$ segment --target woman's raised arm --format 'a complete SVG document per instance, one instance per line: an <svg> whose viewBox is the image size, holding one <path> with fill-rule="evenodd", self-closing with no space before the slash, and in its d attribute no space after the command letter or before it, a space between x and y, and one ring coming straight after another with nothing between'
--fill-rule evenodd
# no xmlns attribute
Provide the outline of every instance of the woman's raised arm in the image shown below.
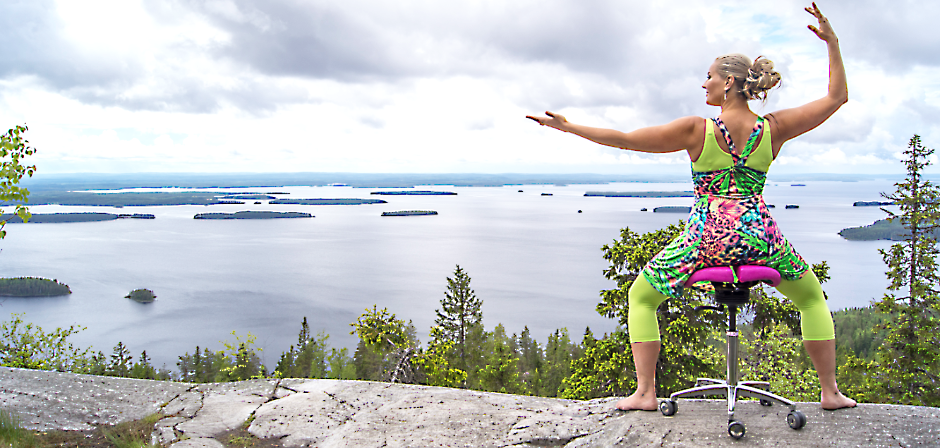
<svg viewBox="0 0 940 448"><path fill-rule="evenodd" d="M684 117L664 125L643 128L630 132L625 132L609 129L578 125L567 121L564 116L546 111L547 117L526 116L539 124L575 134L600 144L625 149L651 153L664 153L685 150L694 150L701 146L701 137L704 131L703 119L698 117Z"/></svg>
<svg viewBox="0 0 940 448"><path fill-rule="evenodd" d="M814 2L811 7L804 8L817 19L819 24L818 28L812 25L808 26L819 38L827 43L829 58L829 81L828 92L826 96L802 106L778 111L768 115L773 129L773 141L776 148L786 141L811 130L818 126L826 120L848 100L846 76L838 40L827 18L823 15Z"/></svg>

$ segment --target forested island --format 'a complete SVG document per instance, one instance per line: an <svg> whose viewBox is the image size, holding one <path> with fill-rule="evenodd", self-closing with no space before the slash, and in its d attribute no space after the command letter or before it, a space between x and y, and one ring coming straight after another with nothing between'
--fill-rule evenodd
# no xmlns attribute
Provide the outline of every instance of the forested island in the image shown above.
<svg viewBox="0 0 940 448"><path fill-rule="evenodd" d="M76 213L62 213L40 214L33 214L26 222L30 224L49 223L64 223L87 222L106 221L120 219L155 219L155 216L151 214L119 214L88 212L80 212ZM9 223L23 223L23 221L19 216L11 214L3 214L0 219Z"/></svg>
<svg viewBox="0 0 940 448"><path fill-rule="evenodd" d="M292 218L313 218L314 216L308 213L298 212L284 212L262 211L241 211L233 213L203 213L194 215L194 219L269 219Z"/></svg>
<svg viewBox="0 0 940 448"><path fill-rule="evenodd" d="M844 239L855 241L869 241L880 240L903 241L907 239L910 234L901 223L895 220L882 219L876 221L870 225L843 229L839 233ZM940 230L934 232L934 238L940 238Z"/></svg>
<svg viewBox="0 0 940 448"><path fill-rule="evenodd" d="M654 213L691 213L691 206L660 206L662 207L657 207L653 209Z"/></svg>
<svg viewBox="0 0 940 448"><path fill-rule="evenodd" d="M427 191L417 190L409 191L376 191L369 193L375 195L457 195L457 192L439 191Z"/></svg>
<svg viewBox="0 0 940 448"><path fill-rule="evenodd" d="M264 194L235 194L233 195L222 196L219 200L273 200L277 197Z"/></svg>
<svg viewBox="0 0 940 448"><path fill-rule="evenodd" d="M414 216L433 215L437 215L438 213L437 211L427 210L408 210L404 211L397 211L383 212L381 216Z"/></svg>
<svg viewBox="0 0 940 448"><path fill-rule="evenodd" d="M353 205L374 204L387 203L387 201L375 199L342 198L341 198L320 198L316 199L279 199L270 201L269 204L281 204L304 205Z"/></svg>
<svg viewBox="0 0 940 448"><path fill-rule="evenodd" d="M15 297L46 297L67 295L72 294L69 286L56 280L32 277L21 277L17 278L0 278L0 296Z"/></svg>
<svg viewBox="0 0 940 448"><path fill-rule="evenodd" d="M266 193L250 192L228 192L194 191L138 192L105 193L85 191L31 191L28 205L98 206L122 207L127 206L163 206L186 205L205 205L224 204L228 201L235 200L276 199L273 194L284 195L289 193L277 192ZM8 206L18 204L14 201L0 202L0 206Z"/></svg>
<svg viewBox="0 0 940 448"><path fill-rule="evenodd" d="M139 303L150 303L154 302L156 297L153 291L151 290L140 288L141 289L136 289L130 292L125 298L133 300Z"/></svg>
<svg viewBox="0 0 940 448"><path fill-rule="evenodd" d="M647 198L683 197L695 197L692 191L655 191L633 192L611 192L589 191L583 195L589 197L624 197Z"/></svg>
<svg viewBox="0 0 940 448"><path fill-rule="evenodd" d="M207 205L219 203L218 197L227 193L207 192L139 192L105 193L59 191L38 191L30 193L28 205L49 205L56 204L66 206L110 206L114 207L133 206L201 205ZM0 206L7 206L15 204L15 201L0 202Z"/></svg>
<svg viewBox="0 0 940 448"><path fill-rule="evenodd" d="M853 206L859 207L860 206L881 206L894 205L895 203L891 201L857 201L853 203Z"/></svg>

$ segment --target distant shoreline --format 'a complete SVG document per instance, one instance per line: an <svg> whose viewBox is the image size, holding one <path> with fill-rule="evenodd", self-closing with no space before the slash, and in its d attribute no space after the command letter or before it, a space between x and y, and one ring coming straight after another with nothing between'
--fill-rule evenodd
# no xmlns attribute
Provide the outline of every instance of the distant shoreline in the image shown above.
<svg viewBox="0 0 940 448"><path fill-rule="evenodd" d="M542 174L508 173L489 174L485 173L348 173L306 172L284 173L61 173L46 174L40 171L35 177L23 180L22 185L28 188L32 194L47 191L110 190L136 188L229 188L261 189L278 188L289 185L300 186L328 186L341 185L356 188L413 188L419 186L451 186L460 187L481 186L560 185L626 183L691 183L688 171L659 174L636 174L556 173ZM811 173L807 174L773 174L768 182L840 181L845 182L885 180L894 181L903 179L905 174L850 174ZM940 175L927 175L930 180L940 180Z"/></svg>

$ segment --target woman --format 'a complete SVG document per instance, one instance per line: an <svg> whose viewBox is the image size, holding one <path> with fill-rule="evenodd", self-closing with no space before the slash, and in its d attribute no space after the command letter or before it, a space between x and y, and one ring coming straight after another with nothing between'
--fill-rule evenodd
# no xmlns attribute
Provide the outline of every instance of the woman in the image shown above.
<svg viewBox="0 0 940 448"><path fill-rule="evenodd" d="M759 58L752 63L746 56L735 54L720 57L710 66L705 84L706 104L722 107L718 118L685 117L665 125L639 129L628 133L573 124L560 115L547 112L547 117L527 117L543 125L570 132L604 145L651 153L687 151L691 160L696 193L696 203L685 230L646 266L629 291L628 329L637 373L637 391L616 404L621 410L656 410L655 368L660 348L660 339L655 310L662 301L681 294L683 284L696 269L709 266L755 264L770 266L780 271L783 280L777 289L799 307L805 347L817 371L822 389L821 404L824 409L854 407L856 402L840 394L835 377L836 358L833 322L818 281L809 266L781 234L766 208L761 195L767 170L785 142L819 126L847 101L846 78L836 35L828 21L814 3L805 10L817 18L819 26L807 27L829 46L829 91L825 97L798 107L782 110L760 117L749 109L748 100L766 99L767 91L781 80L771 61Z"/></svg>

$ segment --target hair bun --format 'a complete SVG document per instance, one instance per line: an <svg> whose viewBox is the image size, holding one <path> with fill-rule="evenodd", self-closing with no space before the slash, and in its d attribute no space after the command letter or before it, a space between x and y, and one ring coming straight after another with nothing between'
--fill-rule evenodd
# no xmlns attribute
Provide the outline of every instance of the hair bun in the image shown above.
<svg viewBox="0 0 940 448"><path fill-rule="evenodd" d="M742 88L738 91L748 100L759 99L766 102L768 90L778 85L781 80L781 75L773 70L774 66L773 62L760 56L752 62L748 57L742 54L735 53L721 56L716 58L718 74L723 77L732 76L735 80L736 85L739 81Z"/></svg>
<svg viewBox="0 0 940 448"><path fill-rule="evenodd" d="M778 85L781 79L781 75L777 72L773 70L774 66L773 62L760 55L750 66L747 71L747 76L744 80L743 87L743 92L748 99L757 99L766 100L767 96L767 91Z"/></svg>

